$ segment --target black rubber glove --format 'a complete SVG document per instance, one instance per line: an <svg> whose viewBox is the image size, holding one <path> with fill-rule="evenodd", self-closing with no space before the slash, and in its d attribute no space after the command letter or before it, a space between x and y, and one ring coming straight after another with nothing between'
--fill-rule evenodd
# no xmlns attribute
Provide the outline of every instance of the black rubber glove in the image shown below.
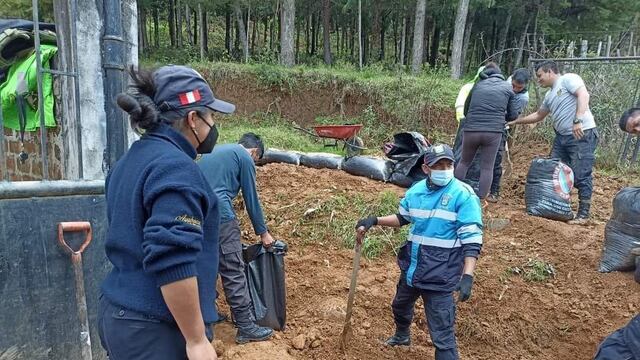
<svg viewBox="0 0 640 360"><path fill-rule="evenodd" d="M462 302L466 301L470 298L472 289L473 281L473 275L464 274L463 275L457 286L456 290L459 291L459 295L458 300Z"/></svg>
<svg viewBox="0 0 640 360"><path fill-rule="evenodd" d="M364 227L366 232L367 231L372 227L378 224L378 220L376 216L369 216L369 217L361 219L357 222L356 226L356 230L357 230L362 227Z"/></svg>

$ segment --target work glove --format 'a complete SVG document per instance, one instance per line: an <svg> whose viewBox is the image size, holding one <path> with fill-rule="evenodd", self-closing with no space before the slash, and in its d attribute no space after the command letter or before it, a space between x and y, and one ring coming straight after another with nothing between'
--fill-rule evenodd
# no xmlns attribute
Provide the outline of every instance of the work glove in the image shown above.
<svg viewBox="0 0 640 360"><path fill-rule="evenodd" d="M376 225L378 221L376 216L369 216L369 217L361 219L357 222L356 226L356 230L361 229L359 228L364 227L366 232L367 231L372 227Z"/></svg>
<svg viewBox="0 0 640 360"><path fill-rule="evenodd" d="M462 302L466 301L470 298L472 289L473 281L473 276L468 274L463 274L463 275L457 286L456 290L459 291L459 295L458 300Z"/></svg>

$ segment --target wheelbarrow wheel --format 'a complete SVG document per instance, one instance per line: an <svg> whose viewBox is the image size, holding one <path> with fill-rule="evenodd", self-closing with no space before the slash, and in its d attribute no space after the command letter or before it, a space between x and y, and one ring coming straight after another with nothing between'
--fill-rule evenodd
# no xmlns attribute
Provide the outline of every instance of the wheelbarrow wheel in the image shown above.
<svg viewBox="0 0 640 360"><path fill-rule="evenodd" d="M361 138L357 136L354 136L346 140L345 145L346 153L348 158L362 154L364 146L364 142Z"/></svg>

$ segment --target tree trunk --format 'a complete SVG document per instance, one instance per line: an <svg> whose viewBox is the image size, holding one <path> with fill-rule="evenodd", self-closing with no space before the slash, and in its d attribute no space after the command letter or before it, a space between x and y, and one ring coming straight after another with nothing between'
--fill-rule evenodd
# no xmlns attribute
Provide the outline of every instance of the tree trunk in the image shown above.
<svg viewBox="0 0 640 360"><path fill-rule="evenodd" d="M233 26L234 37L233 38L233 55L234 59L239 59L240 55L239 56L240 50L240 42L241 38L240 33L240 28L237 24L235 12L235 4L233 9L234 13L233 15L235 26Z"/></svg>
<svg viewBox="0 0 640 360"><path fill-rule="evenodd" d="M408 23L406 14L403 13L402 32L401 36L400 53L400 58L399 62L400 66L405 64L405 60L407 29Z"/></svg>
<svg viewBox="0 0 640 360"><path fill-rule="evenodd" d="M139 56L145 53L148 47L147 26L147 14L146 10L138 3L138 8L139 18L138 25L139 31Z"/></svg>
<svg viewBox="0 0 640 360"><path fill-rule="evenodd" d="M453 41L453 47L451 63L451 73L453 79L459 79L462 73L465 27L467 22L467 18L469 6L469 0L460 0L454 25L455 27Z"/></svg>
<svg viewBox="0 0 640 360"><path fill-rule="evenodd" d="M311 45L310 54L311 56L315 56L316 52L317 42L318 22L315 14L314 12L311 16L311 21L312 25L311 32Z"/></svg>
<svg viewBox="0 0 640 360"><path fill-rule="evenodd" d="M231 43L232 45L231 36L231 26L232 28L231 21L232 23L231 16L231 11L227 10L225 14L225 48L228 54L232 53Z"/></svg>
<svg viewBox="0 0 640 360"><path fill-rule="evenodd" d="M188 5L185 5L185 17L187 37L187 41L193 46L195 43L194 44L193 34L191 26L191 10Z"/></svg>
<svg viewBox="0 0 640 360"><path fill-rule="evenodd" d="M177 46L180 48L184 47L183 46L183 41L182 22L182 7L180 1L181 0L176 0L176 34Z"/></svg>
<svg viewBox="0 0 640 360"><path fill-rule="evenodd" d="M301 26L301 25L298 20L296 26L296 30L295 49L295 58L297 64L299 61L300 40Z"/></svg>
<svg viewBox="0 0 640 360"><path fill-rule="evenodd" d="M159 30L159 16L157 7L154 7L153 10L154 33L154 46L155 48L159 48L159 37L160 39Z"/></svg>
<svg viewBox="0 0 640 360"><path fill-rule="evenodd" d="M474 10L471 14L467 16L467 22L465 28L465 34L463 42L462 53L460 64L460 77L464 74L465 63L466 63L470 39L472 32L477 10Z"/></svg>
<svg viewBox="0 0 640 360"><path fill-rule="evenodd" d="M198 33L199 29L198 25L199 19L199 13L197 8L196 8L194 9L193 10L193 44L199 44L199 37Z"/></svg>
<svg viewBox="0 0 640 360"><path fill-rule="evenodd" d="M282 7L281 16L280 45L280 61L282 65L290 67L295 65L294 40L295 22L295 0L283 0Z"/></svg>
<svg viewBox="0 0 640 360"><path fill-rule="evenodd" d="M169 0L168 18L170 45L174 49L176 45L176 38L175 17L175 0Z"/></svg>
<svg viewBox="0 0 640 360"><path fill-rule="evenodd" d="M255 21L254 19L252 30L251 41L251 53L255 54L255 50L257 34L257 29L259 25L259 23L257 20L256 22L257 18L254 14Z"/></svg>
<svg viewBox="0 0 640 360"><path fill-rule="evenodd" d="M323 10L322 17L323 15L323 55L325 64L330 65L332 64L331 43L331 39L330 35L331 29L331 0L322 0Z"/></svg>
<svg viewBox="0 0 640 360"><path fill-rule="evenodd" d="M524 47L525 42L528 30L529 27L531 22L534 15L533 11L529 17L519 40L518 50L516 56L514 68L518 69L521 65L523 57Z"/></svg>
<svg viewBox="0 0 640 360"><path fill-rule="evenodd" d="M279 0L276 3L276 13L281 15L279 16L274 17L274 22L277 22L277 35L276 39L278 39L278 40L275 45L278 49L279 52L281 48L282 30L282 15L283 9ZM295 28L295 13L293 16L293 28ZM292 40L293 38L293 31L292 29L291 38ZM295 8L295 1L294 3L294 10ZM295 57L294 59L294 65L295 63Z"/></svg>
<svg viewBox="0 0 640 360"><path fill-rule="evenodd" d="M372 0L373 14L373 20L371 24L371 46L370 44L371 52L368 54L371 59L380 59L380 50L379 46L380 42L381 17L380 2L379 0Z"/></svg>
<svg viewBox="0 0 640 360"><path fill-rule="evenodd" d="M275 28L274 30L275 24L275 17L276 15L274 13L274 18L270 19L269 35L270 39L269 41L270 47L269 47L271 52L275 51L274 50Z"/></svg>
<svg viewBox="0 0 640 360"><path fill-rule="evenodd" d="M382 14L381 18L380 39L380 52L379 61L384 61L386 55L385 52L385 28L386 15Z"/></svg>
<svg viewBox="0 0 640 360"><path fill-rule="evenodd" d="M358 38L359 60L359 69L363 69L363 52L362 31L362 1L358 0Z"/></svg>
<svg viewBox="0 0 640 360"><path fill-rule="evenodd" d="M267 43L268 29L269 21L268 17L265 17L264 22L264 33L263 42L261 45L261 49L264 50L264 47L267 46L268 42Z"/></svg>
<svg viewBox="0 0 640 360"><path fill-rule="evenodd" d="M446 40L447 42L445 54L445 61L448 65L450 58L450 52L452 41L453 34L450 30L447 34L447 38Z"/></svg>
<svg viewBox="0 0 640 360"><path fill-rule="evenodd" d="M533 56L537 57L538 47L537 31L538 27L538 17L540 9L539 5L536 9L536 12L534 26L533 37L532 42L533 40Z"/></svg>
<svg viewBox="0 0 640 360"><path fill-rule="evenodd" d="M200 2L198 5L198 10L200 22L200 56L201 60L205 60L207 56L208 51L207 36L207 24L206 11Z"/></svg>
<svg viewBox="0 0 640 360"><path fill-rule="evenodd" d="M243 61L246 62L248 61L249 51L248 47L247 34L243 17L243 13L240 7L240 3L236 2L234 6L234 12L237 26L238 30L239 40L242 46L243 54Z"/></svg>
<svg viewBox="0 0 640 360"><path fill-rule="evenodd" d="M431 46L430 63L431 67L435 67L438 59L439 54L440 40L440 35L441 31L440 26L434 19L435 26L434 27L433 37L432 39Z"/></svg>
<svg viewBox="0 0 640 360"><path fill-rule="evenodd" d="M507 15L501 35L498 48L498 52L499 52L496 59L498 64L498 65L502 65L503 54L505 49L506 42L510 28L510 25L512 17L513 10L510 8Z"/></svg>
<svg viewBox="0 0 640 360"><path fill-rule="evenodd" d="M425 20L426 4L426 0L417 0L414 29L413 48L412 71L415 74L419 73L421 69L424 47L424 32Z"/></svg>

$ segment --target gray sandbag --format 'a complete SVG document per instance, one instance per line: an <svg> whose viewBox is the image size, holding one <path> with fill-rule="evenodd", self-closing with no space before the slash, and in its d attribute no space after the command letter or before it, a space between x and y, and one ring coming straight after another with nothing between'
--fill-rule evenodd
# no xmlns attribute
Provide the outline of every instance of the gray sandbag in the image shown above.
<svg viewBox="0 0 640 360"><path fill-rule="evenodd" d="M632 249L636 248L640 248L640 187L626 187L618 192L613 201L613 212L605 228L605 237L599 270L602 272L619 271L631 271L636 267L634 254L632 254Z"/></svg>
<svg viewBox="0 0 640 360"><path fill-rule="evenodd" d="M287 151L275 149L267 149L265 152L263 157L258 164L277 163L283 163L296 165L300 165L300 158L302 154L298 152L292 151Z"/></svg>
<svg viewBox="0 0 640 360"><path fill-rule="evenodd" d="M343 162L342 167L343 170L352 175L367 177L376 180L385 182L389 180L393 169L394 163L383 159L373 157L361 156L356 156L348 159Z"/></svg>
<svg viewBox="0 0 640 360"><path fill-rule="evenodd" d="M574 178L573 173L569 166L556 159L537 158L532 161L527 177L525 189L525 201L528 214L555 220L565 221L572 220L574 216L571 207L571 200L570 193L573 186Z"/></svg>
<svg viewBox="0 0 640 360"><path fill-rule="evenodd" d="M313 168L320 169L340 169L344 158L339 155L327 153L307 153L301 155L300 160L300 165Z"/></svg>

